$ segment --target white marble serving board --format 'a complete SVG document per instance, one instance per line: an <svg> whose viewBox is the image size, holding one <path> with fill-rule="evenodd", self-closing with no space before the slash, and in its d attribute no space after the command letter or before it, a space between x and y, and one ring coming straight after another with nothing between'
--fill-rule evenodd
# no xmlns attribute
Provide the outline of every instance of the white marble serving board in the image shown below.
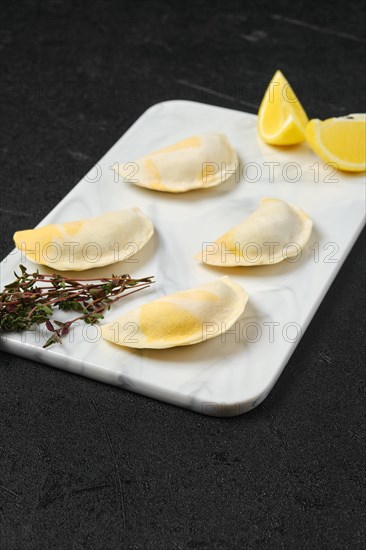
<svg viewBox="0 0 366 550"><path fill-rule="evenodd" d="M160 296L207 282L226 274L245 287L250 296L247 308L235 331L200 344L163 350L137 350L119 347L102 340L99 327L79 325L61 345L42 350L48 331L31 330L20 334L9 334L2 338L2 348L9 352L205 414L220 416L236 415L252 409L266 397L281 373L363 226L365 215L365 197L364 174L353 175L334 171L315 156L305 144L296 147L276 148L265 145L257 136L255 115L187 101L168 101L154 106L147 110L98 163L50 213L39 225L75 220L114 210L137 206L150 217L156 228L155 237L130 261L87 272L96 276L128 272L136 276L156 275L156 284L149 289L122 300L107 314L106 321L111 321L130 309ZM203 242L211 241L247 216L264 196L281 198L304 209L314 220L314 232L299 261L259 267L214 268L197 263L193 258ZM234 178L217 187L177 195L150 191L116 179L111 167L117 162L130 162L146 153L194 134L203 132L224 132L237 151L241 162L241 177L238 183ZM13 272L21 262L35 270L35 265L21 257L21 252L14 250L1 262L1 286L13 280ZM65 313L58 311L54 318L64 319Z"/></svg>

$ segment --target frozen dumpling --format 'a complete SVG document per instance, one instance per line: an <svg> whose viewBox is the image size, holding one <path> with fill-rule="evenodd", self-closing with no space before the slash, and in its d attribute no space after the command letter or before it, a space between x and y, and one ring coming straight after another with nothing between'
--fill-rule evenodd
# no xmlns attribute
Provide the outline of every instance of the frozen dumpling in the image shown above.
<svg viewBox="0 0 366 550"><path fill-rule="evenodd" d="M113 343L134 348L167 348L195 344L222 334L231 328L244 311L248 298L246 291L228 277L224 277L209 283L162 297L128 312L109 324L103 325L101 329L102 336Z"/></svg>
<svg viewBox="0 0 366 550"><path fill-rule="evenodd" d="M194 257L207 264L218 266L251 266L277 263L287 258L300 257L304 246L309 239L312 229L312 221L308 215L299 208L289 204L282 200L274 198L263 198L258 208L246 219L228 231L213 242L203 243L201 252Z"/></svg>
<svg viewBox="0 0 366 550"><path fill-rule="evenodd" d="M119 175L126 181L130 181L139 186L149 188L154 190L178 193L195 189L212 187L224 182L234 173L238 166L238 159L235 151L224 134L209 133L190 137L171 145L153 152L137 160L133 163L117 163L114 168ZM135 165L134 174L131 178L131 164Z"/></svg>
<svg viewBox="0 0 366 550"><path fill-rule="evenodd" d="M14 234L14 240L16 245L31 261L48 266L57 270L66 270L79 271L107 265L127 259L136 253L147 243L154 233L153 224L137 207L124 210L107 212L99 216L66 223L48 225L34 229L19 231Z"/></svg>

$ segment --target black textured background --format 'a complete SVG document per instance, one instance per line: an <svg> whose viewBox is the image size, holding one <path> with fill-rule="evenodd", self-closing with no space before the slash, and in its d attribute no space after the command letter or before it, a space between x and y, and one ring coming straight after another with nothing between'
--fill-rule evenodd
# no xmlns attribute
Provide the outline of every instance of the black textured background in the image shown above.
<svg viewBox="0 0 366 550"><path fill-rule="evenodd" d="M365 354L363 321L365 265L364 236L359 239L276 386L264 403L248 414L230 419L209 418L3 353L0 370L0 549L193 549L202 550L256 548L365 548L364 423L365 382L364 371ZM54 207L148 106L165 99L182 98L256 112L262 93L276 68L281 68L292 83L311 117L324 117L365 111L365 2L306 2L306 6L288 1L215 2L203 1L175 3L147 1L13 1L0 1L1 104L1 257L11 250L14 230L36 224Z"/></svg>

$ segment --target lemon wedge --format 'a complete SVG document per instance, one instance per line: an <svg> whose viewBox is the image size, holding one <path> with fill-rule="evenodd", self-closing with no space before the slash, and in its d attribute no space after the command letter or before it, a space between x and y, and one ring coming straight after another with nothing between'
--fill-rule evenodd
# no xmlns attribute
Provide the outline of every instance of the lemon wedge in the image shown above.
<svg viewBox="0 0 366 550"><path fill-rule="evenodd" d="M308 122L308 118L301 104L287 80L284 76L281 71L277 70L272 79L265 93L258 112L258 131L260 136L266 143L274 145L292 145L302 142L305 138L305 129Z"/></svg>
<svg viewBox="0 0 366 550"><path fill-rule="evenodd" d="M339 170L358 172L366 170L366 114L352 114L347 116L330 118L326 120L312 119L308 124L306 128L306 140L314 152L324 161L334 163Z"/></svg>

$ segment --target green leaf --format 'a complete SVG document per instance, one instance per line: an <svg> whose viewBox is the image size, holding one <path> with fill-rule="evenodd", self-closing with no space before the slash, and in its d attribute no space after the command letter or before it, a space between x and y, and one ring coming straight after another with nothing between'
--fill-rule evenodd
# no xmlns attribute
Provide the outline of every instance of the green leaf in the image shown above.
<svg viewBox="0 0 366 550"><path fill-rule="evenodd" d="M59 309L63 310L64 311L84 311L84 308L81 302L74 300L72 301L67 301L59 302L58 305Z"/></svg>
<svg viewBox="0 0 366 550"><path fill-rule="evenodd" d="M53 344L58 343L62 344L61 337L60 339L59 335L55 332L46 342L43 346L43 348L46 348Z"/></svg>

